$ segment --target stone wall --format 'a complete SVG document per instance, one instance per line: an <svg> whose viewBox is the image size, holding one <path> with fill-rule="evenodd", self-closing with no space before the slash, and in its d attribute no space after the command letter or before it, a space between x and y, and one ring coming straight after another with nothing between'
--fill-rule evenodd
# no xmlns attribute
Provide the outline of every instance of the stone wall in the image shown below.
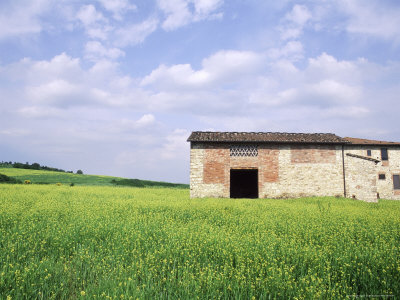
<svg viewBox="0 0 400 300"><path fill-rule="evenodd" d="M224 183L218 182L220 180L214 180L217 182L212 182L213 177L214 178L218 176L215 173L219 172L214 170L206 171L206 175L203 170L208 168L206 167L212 165L213 161L208 153L208 158L206 161L206 148L210 148L211 146L206 147L207 145L196 143L197 144L191 143L190 160L190 198L215 197L229 197L224 190ZM225 171L223 170L224 182L225 180ZM224 170L225 170L226 166L224 166Z"/></svg>
<svg viewBox="0 0 400 300"><path fill-rule="evenodd" d="M292 146L263 144L258 146L258 156L252 157L230 157L230 144L219 144L191 143L191 197L230 197L230 169L258 169L259 185L259 198L265 198L270 197L274 198L312 196L343 195L343 182L341 148L336 146Z"/></svg>
<svg viewBox="0 0 400 300"><path fill-rule="evenodd" d="M346 174L347 188L349 197L356 196L356 198L370 198L362 200L376 201L378 194L380 198L389 199L400 200L400 190L394 190L393 181L393 175L400 175L400 147L385 147L362 145L364 146L347 146L345 151L346 155L348 153L367 157L367 150L371 150L371 157L380 161L376 164L372 162L357 158L351 157L345 155L346 172L349 176ZM381 147L388 148L388 161L381 161ZM362 194L368 192L370 195L375 194L375 200ZM385 179L379 179L379 174L385 174ZM353 177L355 181L353 183Z"/></svg>
<svg viewBox="0 0 400 300"><path fill-rule="evenodd" d="M191 197L230 197L230 169L258 169L259 187L259 198L276 198L314 196L343 196L343 171L341 146L274 145L264 144L258 146L258 156L252 157L230 157L230 144L192 143L190 155L190 191ZM377 196L386 199L400 199L400 190L393 190L393 175L400 175L400 147L387 147L389 159L385 162L381 162L381 146L352 146L345 147L346 196L367 201L377 201ZM378 163L366 159L346 155L351 154L367 157L367 150L371 150L371 158L378 159ZM379 174L384 174L386 179L379 179Z"/></svg>
<svg viewBox="0 0 400 300"><path fill-rule="evenodd" d="M376 169L375 162L358 157L350 156L346 155L345 158L346 186L346 193L348 197L356 199L360 199L369 202L377 202L377 188ZM355 152L353 151L348 151L346 154L349 152Z"/></svg>
<svg viewBox="0 0 400 300"><path fill-rule="evenodd" d="M190 181L191 197L230 197L230 169L258 169L259 198L275 198L317 196L344 196L344 190L342 155L342 146L294 145L278 145L262 144L258 146L258 156L230 157L230 144L191 143L191 160ZM400 175L400 148L388 147L389 161L381 163L381 147L375 146L346 146L344 153L346 180L346 196L367 201L377 201L378 193L380 198L400 200L400 190L393 190L393 175ZM371 150L371 157L380 161L378 163L357 157L345 155L350 154L367 157L367 150ZM385 174L385 179L379 179L379 174Z"/></svg>
<svg viewBox="0 0 400 300"><path fill-rule="evenodd" d="M279 147L279 180L275 182L264 182L260 193L260 197L267 198L267 197L278 198L293 197L316 196L343 196L343 177L341 165L341 152L338 147L330 146L285 146L283 145Z"/></svg>

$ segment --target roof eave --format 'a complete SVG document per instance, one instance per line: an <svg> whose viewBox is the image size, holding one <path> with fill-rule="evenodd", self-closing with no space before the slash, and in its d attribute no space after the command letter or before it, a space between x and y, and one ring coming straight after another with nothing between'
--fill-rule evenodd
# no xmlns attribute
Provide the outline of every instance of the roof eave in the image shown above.
<svg viewBox="0 0 400 300"><path fill-rule="evenodd" d="M400 143L398 144L392 144L376 143L367 144L363 143L350 143L346 145L355 146L367 146L365 147L372 146L380 146L391 147L389 146L394 147L400 147Z"/></svg>
<svg viewBox="0 0 400 300"><path fill-rule="evenodd" d="M187 142L206 143L247 143L268 144L311 144L322 145L320 144L327 145L351 145L347 142L323 142L303 141L222 141L202 140L194 140L188 139Z"/></svg>

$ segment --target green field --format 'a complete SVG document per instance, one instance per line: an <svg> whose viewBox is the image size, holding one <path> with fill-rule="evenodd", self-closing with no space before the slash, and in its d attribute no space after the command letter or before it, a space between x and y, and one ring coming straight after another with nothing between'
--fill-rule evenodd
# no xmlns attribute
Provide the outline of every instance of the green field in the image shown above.
<svg viewBox="0 0 400 300"><path fill-rule="evenodd" d="M75 185L84 185L107 186L113 186L112 179L125 185L129 185L126 178L108 176L76 174L70 173L41 170L37 170L13 168L0 168L0 173L20 180L23 182L27 180L34 184L54 184L59 183L69 185L72 183ZM175 187L180 188L188 188L188 185L184 184L177 184L144 180L136 180L140 183L145 186Z"/></svg>
<svg viewBox="0 0 400 300"><path fill-rule="evenodd" d="M390 295L392 300L400 297L400 202L382 200L377 204L338 198L321 198L277 200L263 199L189 199L189 189L179 189L49 185L10 185L2 184L0 190L0 299L65 299L86 298L117 299L128 298L151 299L164 298L199 299L231 298L246 299L335 299L374 295Z"/></svg>

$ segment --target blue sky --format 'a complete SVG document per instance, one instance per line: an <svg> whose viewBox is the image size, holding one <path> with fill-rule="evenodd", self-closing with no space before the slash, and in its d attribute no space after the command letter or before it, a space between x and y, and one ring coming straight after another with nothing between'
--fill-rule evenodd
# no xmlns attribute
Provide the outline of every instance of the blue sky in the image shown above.
<svg viewBox="0 0 400 300"><path fill-rule="evenodd" d="M160 0L156 1L102 0L93 1L73 0L8 0L0 2L0 160L32 162L73 170L81 169L87 173L179 182L189 182L189 145L186 140L192 130L315 132L331 132L339 135L383 140L400 141L398 116L400 109L400 2L363 0L289 1Z"/></svg>

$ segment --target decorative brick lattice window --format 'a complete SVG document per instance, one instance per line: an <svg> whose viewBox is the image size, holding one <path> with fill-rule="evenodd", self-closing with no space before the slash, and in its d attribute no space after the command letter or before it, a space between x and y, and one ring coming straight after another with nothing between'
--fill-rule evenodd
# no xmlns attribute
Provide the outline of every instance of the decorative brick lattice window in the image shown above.
<svg viewBox="0 0 400 300"><path fill-rule="evenodd" d="M232 145L230 148L230 156L233 157L253 157L258 156L258 149L256 145Z"/></svg>

